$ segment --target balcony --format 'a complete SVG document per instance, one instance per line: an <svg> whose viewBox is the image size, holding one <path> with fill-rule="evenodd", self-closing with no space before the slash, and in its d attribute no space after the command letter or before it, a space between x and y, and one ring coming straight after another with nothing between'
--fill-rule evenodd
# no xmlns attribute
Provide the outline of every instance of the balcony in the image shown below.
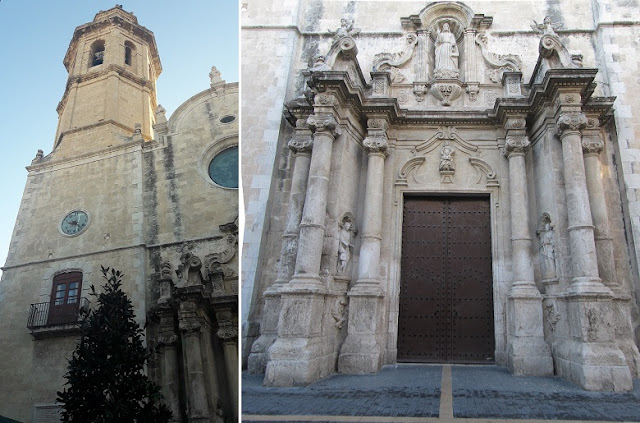
<svg viewBox="0 0 640 423"><path fill-rule="evenodd" d="M69 304L57 305L52 306L50 302L31 304L27 326L30 330L32 335L35 339L40 339L49 337L64 336L76 334L80 333L81 323L88 314L90 304L88 298L80 298L79 302Z"/></svg>

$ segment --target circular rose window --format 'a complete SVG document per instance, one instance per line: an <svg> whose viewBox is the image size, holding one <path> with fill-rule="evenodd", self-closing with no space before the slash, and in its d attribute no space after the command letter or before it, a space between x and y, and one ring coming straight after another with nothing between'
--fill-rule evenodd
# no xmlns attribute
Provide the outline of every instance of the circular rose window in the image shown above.
<svg viewBox="0 0 640 423"><path fill-rule="evenodd" d="M210 177L213 182L220 186L228 188L238 188L238 146L234 146L223 150L213 157L210 163L208 172Z"/></svg>

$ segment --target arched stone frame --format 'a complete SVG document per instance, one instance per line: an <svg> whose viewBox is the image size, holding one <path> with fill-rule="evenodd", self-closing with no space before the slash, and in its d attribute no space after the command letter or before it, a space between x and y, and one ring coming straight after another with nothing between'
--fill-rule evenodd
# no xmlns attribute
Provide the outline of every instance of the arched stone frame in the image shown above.
<svg viewBox="0 0 640 423"><path fill-rule="evenodd" d="M198 170L200 174L205 180L209 184L215 187L227 190L238 190L239 188L224 187L224 186L216 184L209 175L208 169L211 161L217 154L229 148L234 147L239 148L238 136L235 134L216 139L200 154L200 158L198 162ZM240 162L238 165L238 173L240 169ZM240 185L240 178L238 178L239 182Z"/></svg>
<svg viewBox="0 0 640 423"><path fill-rule="evenodd" d="M76 271L82 272L82 286L80 294L80 298L84 297L88 299L89 290L91 283L95 283L93 276L93 268L92 263L88 260L83 260L81 257L76 259L62 260L51 264L43 275L40 286L40 302L49 302L51 298L51 292L53 280L56 275L69 272Z"/></svg>
<svg viewBox="0 0 640 423"><path fill-rule="evenodd" d="M506 297L510 284L506 277L504 252L507 246L504 242L505 230L499 223L504 223L503 209L498 205L503 203L499 186L488 186L484 188L472 189L467 187L447 190L426 189L415 185L411 186L395 185L393 200L395 207L391 224L392 228L390 244L393 258L389 263L389 273L386 302L388 331L385 358L385 363L397 363L398 318L399 310L401 267L403 210L405 194L411 194L441 196L489 196L490 209L493 292L493 301L495 349L495 362L499 365L506 365Z"/></svg>
<svg viewBox="0 0 640 423"><path fill-rule="evenodd" d="M129 40L126 40L123 47L124 51L123 63L125 66L129 66L131 71L137 74L137 69L136 56L137 56L135 44ZM129 63L127 63L127 58L129 59Z"/></svg>
<svg viewBox="0 0 640 423"><path fill-rule="evenodd" d="M97 39L92 42L89 50L88 65L89 69L104 63L104 56L106 53L106 42L102 39ZM94 56L97 51L102 51L103 54L101 63L94 64Z"/></svg>

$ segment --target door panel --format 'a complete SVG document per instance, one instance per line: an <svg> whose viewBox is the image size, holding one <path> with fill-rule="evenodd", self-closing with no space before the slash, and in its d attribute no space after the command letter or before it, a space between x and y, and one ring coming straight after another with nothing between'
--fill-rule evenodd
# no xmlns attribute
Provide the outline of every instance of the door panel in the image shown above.
<svg viewBox="0 0 640 423"><path fill-rule="evenodd" d="M494 362L494 342L491 255L490 208L488 198L460 197L417 197L409 196L404 199L400 302L398 336L398 361L421 362L462 362L477 363Z"/></svg>

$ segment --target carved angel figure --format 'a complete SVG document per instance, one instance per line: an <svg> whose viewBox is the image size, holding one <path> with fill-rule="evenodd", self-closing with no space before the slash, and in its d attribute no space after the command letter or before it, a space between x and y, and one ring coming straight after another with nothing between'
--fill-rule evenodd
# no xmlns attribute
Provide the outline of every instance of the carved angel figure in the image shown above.
<svg viewBox="0 0 640 423"><path fill-rule="evenodd" d="M444 23L442 27L442 31L438 30L435 46L435 64L434 73L436 78L457 78L459 74L458 67L458 60L459 54L455 37L450 31L450 27L448 23Z"/></svg>
<svg viewBox="0 0 640 423"><path fill-rule="evenodd" d="M542 24L538 24L535 20L533 20L534 24L530 26L535 31L544 35L553 35L557 36L556 30L560 29L564 25L560 23L552 23L550 17L546 16L544 19Z"/></svg>

